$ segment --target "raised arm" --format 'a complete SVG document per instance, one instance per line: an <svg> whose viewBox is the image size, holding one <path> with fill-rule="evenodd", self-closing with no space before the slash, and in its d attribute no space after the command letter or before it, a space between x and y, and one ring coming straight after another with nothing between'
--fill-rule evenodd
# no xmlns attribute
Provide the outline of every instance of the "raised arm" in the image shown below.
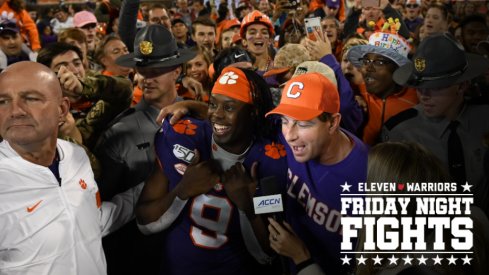
<svg viewBox="0 0 489 275"><path fill-rule="evenodd" d="M124 43L127 47L129 52L134 52L134 41L136 34L137 30L136 26L137 22L137 17L140 1L138 0L126 0L122 2L119 17L119 29L118 33Z"/></svg>
<svg viewBox="0 0 489 275"><path fill-rule="evenodd" d="M173 125L185 116L189 114L191 116L200 119L204 119L207 117L207 113L208 107L207 103L191 100L186 100L184 101L180 101L173 104L165 107L161 109L160 113L157 118L157 123L162 124L162 122L168 115L172 115L169 121L171 125Z"/></svg>
<svg viewBox="0 0 489 275"><path fill-rule="evenodd" d="M145 234L155 233L163 230L169 227L182 211L188 199L195 196L208 192L215 184L219 179L219 173L217 165L214 161L199 162L198 152L192 164L188 166L180 182L170 192L168 179L163 172L159 163L155 164L152 175L147 180L137 204L136 213L139 229Z"/></svg>

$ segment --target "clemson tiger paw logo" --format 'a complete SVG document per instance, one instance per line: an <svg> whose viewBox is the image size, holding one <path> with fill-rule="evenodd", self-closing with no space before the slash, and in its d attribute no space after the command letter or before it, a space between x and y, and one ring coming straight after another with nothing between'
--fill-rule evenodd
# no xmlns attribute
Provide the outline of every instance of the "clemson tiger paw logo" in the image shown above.
<svg viewBox="0 0 489 275"><path fill-rule="evenodd" d="M79 180L79 185L80 185L82 189L86 189L87 187L87 186L86 182L82 179Z"/></svg>
<svg viewBox="0 0 489 275"><path fill-rule="evenodd" d="M191 135L195 135L196 133L196 131L195 131L198 127L198 126L194 124L189 120L180 120L180 121L176 123L173 127L174 131L180 134Z"/></svg>
<svg viewBox="0 0 489 275"><path fill-rule="evenodd" d="M286 156L286 153L284 145L277 143L272 142L272 144L267 144L265 147L265 155L273 159L278 159Z"/></svg>
<svg viewBox="0 0 489 275"><path fill-rule="evenodd" d="M230 85L238 83L237 82L237 78L238 80L239 76L233 72L227 72L219 79L219 83L224 85L226 84L230 84Z"/></svg>

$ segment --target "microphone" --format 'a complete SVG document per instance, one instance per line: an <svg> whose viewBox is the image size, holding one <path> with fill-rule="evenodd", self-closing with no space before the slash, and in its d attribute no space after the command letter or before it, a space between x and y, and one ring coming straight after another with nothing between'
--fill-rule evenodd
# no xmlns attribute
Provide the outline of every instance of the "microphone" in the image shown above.
<svg viewBox="0 0 489 275"><path fill-rule="evenodd" d="M273 216L278 222L283 222L283 199L275 176L270 176L264 178L260 180L260 185L262 193L262 196L256 197L253 198L254 208L255 214L263 214L274 213Z"/></svg>
<svg viewBox="0 0 489 275"><path fill-rule="evenodd" d="M269 214L271 213L274 219L282 225L284 220L283 209L283 200L281 192L275 176L270 176L264 178L260 180L260 185L262 193L262 196L256 197L253 198L254 208L255 214ZM285 260L284 256L279 255L280 264L282 269L282 274L285 275L290 274L288 267Z"/></svg>

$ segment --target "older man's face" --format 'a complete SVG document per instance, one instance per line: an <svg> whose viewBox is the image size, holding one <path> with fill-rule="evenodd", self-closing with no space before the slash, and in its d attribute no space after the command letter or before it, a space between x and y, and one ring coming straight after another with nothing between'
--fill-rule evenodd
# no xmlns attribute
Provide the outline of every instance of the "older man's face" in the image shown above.
<svg viewBox="0 0 489 275"><path fill-rule="evenodd" d="M6 69L0 76L0 135L11 144L14 149L21 147L25 149L36 150L55 141L57 136L58 127L61 119L68 112L69 104L66 98L62 98L61 89L59 82L55 75L40 68L41 64L26 62L21 63L17 63Z"/></svg>

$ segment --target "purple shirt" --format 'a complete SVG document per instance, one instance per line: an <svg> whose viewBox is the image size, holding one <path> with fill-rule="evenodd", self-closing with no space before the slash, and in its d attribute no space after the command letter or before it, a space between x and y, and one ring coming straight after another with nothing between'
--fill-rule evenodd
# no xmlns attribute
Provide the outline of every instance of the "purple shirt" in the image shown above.
<svg viewBox="0 0 489 275"><path fill-rule="evenodd" d="M304 241L315 261L319 263L324 270L331 274L344 274L349 266L342 265L340 259L340 244L342 240L341 231L341 197L342 190L340 186L347 182L352 185L349 192L357 193L358 182L365 182L367 170L367 159L368 149L366 145L352 134L343 130L354 143L353 149L345 159L335 165L325 165L313 160L303 163L296 162L290 147L286 145L288 165L288 178L286 196L286 218L300 238ZM281 135L282 142L286 142L282 134Z"/></svg>
<svg viewBox="0 0 489 275"><path fill-rule="evenodd" d="M240 230L238 209L227 196L223 186L218 184L207 193L189 199L180 215L165 233L162 269L167 274L252 274L257 264L246 249ZM194 149L198 149L201 160L210 159L212 154L212 129L208 122L188 117L182 120L173 127L165 120L161 131L155 136L155 143L157 155L169 180L169 190L175 188L182 176L184 170L189 163ZM263 139L256 139L246 155L243 164L248 171L254 161L258 161L258 178L274 175L280 184L286 184L286 159L284 155L277 157L276 151L271 150L279 145Z"/></svg>

